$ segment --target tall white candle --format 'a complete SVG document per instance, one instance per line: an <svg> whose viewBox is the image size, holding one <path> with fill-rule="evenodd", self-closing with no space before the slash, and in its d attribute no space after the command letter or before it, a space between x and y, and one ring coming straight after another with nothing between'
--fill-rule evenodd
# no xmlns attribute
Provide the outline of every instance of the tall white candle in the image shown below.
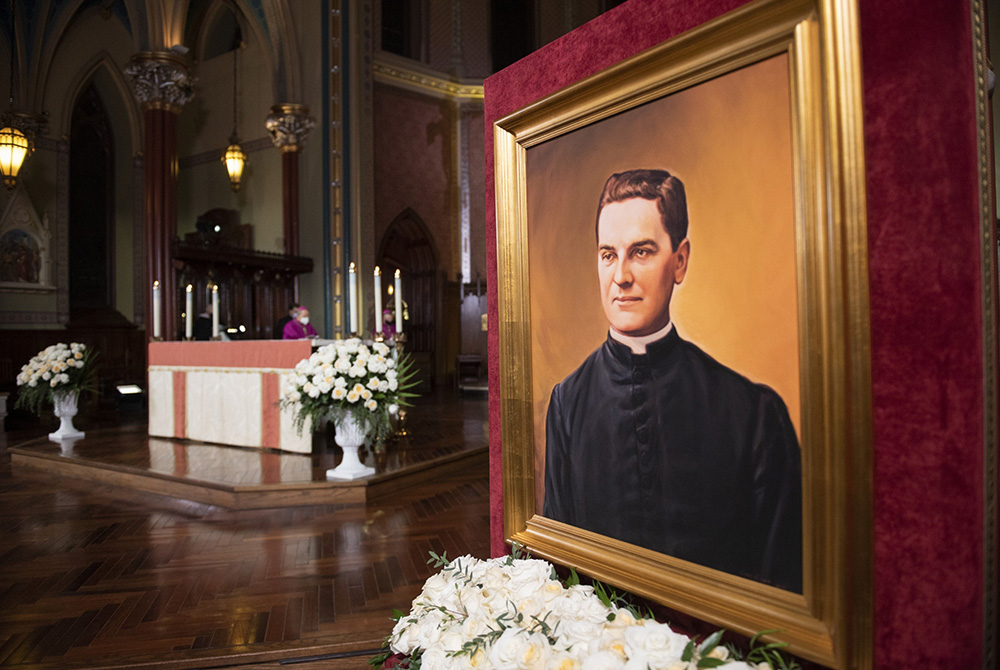
<svg viewBox="0 0 1000 670"><path fill-rule="evenodd" d="M193 286L189 283L186 287L185 318L185 338L189 340L192 338L193 332Z"/></svg>
<svg viewBox="0 0 1000 670"><path fill-rule="evenodd" d="M379 333L383 332L382 315L382 302L381 279L381 272L379 266L375 266L374 273L375 328L375 332Z"/></svg>
<svg viewBox="0 0 1000 670"><path fill-rule="evenodd" d="M349 324L350 334L358 333L357 322L357 280L355 263L351 262L349 268Z"/></svg>
<svg viewBox="0 0 1000 670"><path fill-rule="evenodd" d="M403 321L401 289L401 274L399 269L396 269L394 277L395 324L397 333L403 333Z"/></svg>
<svg viewBox="0 0 1000 670"><path fill-rule="evenodd" d="M153 337L157 338L161 337L161 306L160 285L157 279L153 284L152 309Z"/></svg>
<svg viewBox="0 0 1000 670"><path fill-rule="evenodd" d="M212 337L216 339L219 335L219 311L218 290L218 286L213 284L212 289Z"/></svg>

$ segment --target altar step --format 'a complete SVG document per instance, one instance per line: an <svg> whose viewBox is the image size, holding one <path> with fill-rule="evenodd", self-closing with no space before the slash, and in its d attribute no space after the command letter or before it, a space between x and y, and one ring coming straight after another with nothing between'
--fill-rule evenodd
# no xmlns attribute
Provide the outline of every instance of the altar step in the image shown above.
<svg viewBox="0 0 1000 670"><path fill-rule="evenodd" d="M16 473L36 477L69 477L109 487L122 487L232 509L276 508L332 504L360 504L386 497L403 488L425 483L443 475L472 468L485 468L488 458L485 431L444 431L441 435L422 433L417 437L395 438L382 453L363 454L363 461L376 468L376 475L356 480L327 480L325 471L338 465L341 452L336 446L314 448L313 455L150 437L142 424L133 429L105 429L88 431L85 437L74 442L57 443L41 438L8 448Z"/></svg>

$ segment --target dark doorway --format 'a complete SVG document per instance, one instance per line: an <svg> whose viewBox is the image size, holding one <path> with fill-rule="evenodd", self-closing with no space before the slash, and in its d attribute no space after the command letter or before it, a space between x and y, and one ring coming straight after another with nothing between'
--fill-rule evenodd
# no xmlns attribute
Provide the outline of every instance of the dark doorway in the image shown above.
<svg viewBox="0 0 1000 670"><path fill-rule="evenodd" d="M91 83L78 98L72 114L70 146L69 267L70 299L70 317L74 321L98 312L113 312L115 303L114 193L114 139L109 118L95 86Z"/></svg>
<svg viewBox="0 0 1000 670"><path fill-rule="evenodd" d="M407 208L393 220L382 239L377 260L384 277L391 278L397 269L401 272L403 286L404 314L409 318L403 323L407 340L406 349L412 353L425 385L429 385L435 372L436 354L439 347L439 323L441 310L442 278L438 270L438 254L426 225L414 210ZM393 306L393 298L388 295L388 286L393 283L391 279L383 282L383 305ZM374 325L374 314L370 322Z"/></svg>

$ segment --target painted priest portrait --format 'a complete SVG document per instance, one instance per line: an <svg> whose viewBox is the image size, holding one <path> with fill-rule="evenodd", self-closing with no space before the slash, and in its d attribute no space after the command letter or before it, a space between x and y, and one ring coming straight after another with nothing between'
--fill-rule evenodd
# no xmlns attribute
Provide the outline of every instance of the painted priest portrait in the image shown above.
<svg viewBox="0 0 1000 670"><path fill-rule="evenodd" d="M596 214L596 261L603 311L610 325L606 341L552 391L545 421L545 475L544 516L687 561L797 593L802 593L802 494L800 446L785 403L775 391L721 364L692 342L683 339L671 319L670 300L685 278L692 253L688 235L688 210L683 182L663 169L639 169L612 174L605 183Z"/></svg>

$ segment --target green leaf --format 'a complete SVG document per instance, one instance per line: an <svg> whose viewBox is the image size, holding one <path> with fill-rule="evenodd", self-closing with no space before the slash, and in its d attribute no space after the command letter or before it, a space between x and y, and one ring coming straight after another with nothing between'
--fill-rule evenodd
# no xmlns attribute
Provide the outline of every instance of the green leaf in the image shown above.
<svg viewBox="0 0 1000 670"><path fill-rule="evenodd" d="M686 646L682 654L681 659L683 662L688 663L691 661L694 655L695 648L695 644L694 640L690 640Z"/></svg>
<svg viewBox="0 0 1000 670"><path fill-rule="evenodd" d="M710 651L716 647L721 640L724 632L723 630L718 630L709 636L699 645L698 649L702 655L707 655Z"/></svg>
<svg viewBox="0 0 1000 670"><path fill-rule="evenodd" d="M580 584L580 579L578 574L575 569L576 568L571 567L569 576L566 580L564 584L566 588Z"/></svg>
<svg viewBox="0 0 1000 670"><path fill-rule="evenodd" d="M699 668L713 668L721 666L727 662L720 659L714 658L707 658L707 657L699 660L696 667Z"/></svg>
<svg viewBox="0 0 1000 670"><path fill-rule="evenodd" d="M398 609L393 608L391 614L391 619L398 622L401 618L405 616L404 612Z"/></svg>
<svg viewBox="0 0 1000 670"><path fill-rule="evenodd" d="M391 650L387 649L381 653L373 657L368 661L368 665L372 666L372 667L377 669L382 667L385 662L392 654Z"/></svg>

